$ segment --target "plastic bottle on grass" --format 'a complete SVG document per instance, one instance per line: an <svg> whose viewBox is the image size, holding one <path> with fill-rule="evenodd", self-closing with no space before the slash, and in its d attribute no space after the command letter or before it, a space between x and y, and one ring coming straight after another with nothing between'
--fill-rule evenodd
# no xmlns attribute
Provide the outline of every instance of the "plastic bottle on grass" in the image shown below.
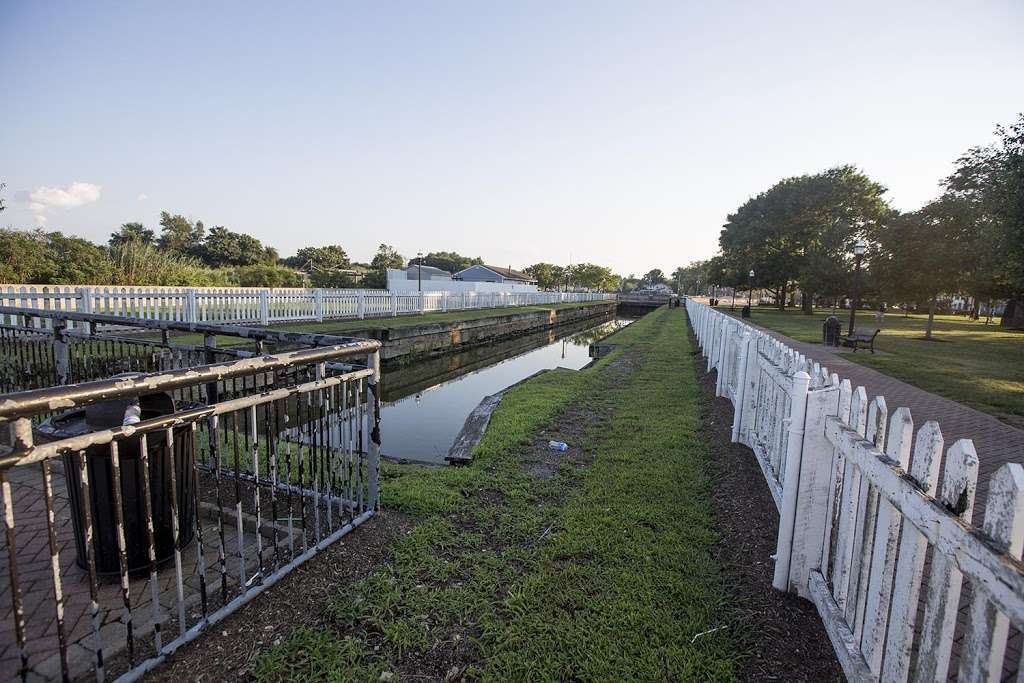
<svg viewBox="0 0 1024 683"><path fill-rule="evenodd" d="M549 441L549 446L552 450L561 451L566 451L568 448L568 444L564 442L557 441Z"/></svg>

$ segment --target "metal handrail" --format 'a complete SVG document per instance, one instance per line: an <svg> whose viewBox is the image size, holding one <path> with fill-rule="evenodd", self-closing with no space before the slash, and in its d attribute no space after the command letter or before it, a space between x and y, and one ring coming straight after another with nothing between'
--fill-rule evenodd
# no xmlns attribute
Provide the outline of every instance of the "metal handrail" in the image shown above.
<svg viewBox="0 0 1024 683"><path fill-rule="evenodd" d="M99 380L70 385L28 390L0 396L0 424L46 411L73 408L111 399L128 398L200 384L215 382L263 372L269 372L293 366L321 363L348 356L376 353L382 344L375 340L355 340L337 345L234 360L204 366Z"/></svg>

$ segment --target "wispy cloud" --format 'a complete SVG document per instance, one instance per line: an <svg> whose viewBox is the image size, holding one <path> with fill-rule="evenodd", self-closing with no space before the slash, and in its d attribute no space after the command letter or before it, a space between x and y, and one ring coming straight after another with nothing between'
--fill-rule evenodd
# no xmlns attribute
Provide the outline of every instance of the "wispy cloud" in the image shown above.
<svg viewBox="0 0 1024 683"><path fill-rule="evenodd" d="M144 201L148 199L148 195L144 193L140 193L137 197L137 201Z"/></svg>
<svg viewBox="0 0 1024 683"><path fill-rule="evenodd" d="M43 227L47 224L48 213L54 209L61 209L72 208L95 202L99 199L102 187L95 184L76 181L65 187L51 187L41 186L32 191L29 195L29 208L35 217L37 226Z"/></svg>

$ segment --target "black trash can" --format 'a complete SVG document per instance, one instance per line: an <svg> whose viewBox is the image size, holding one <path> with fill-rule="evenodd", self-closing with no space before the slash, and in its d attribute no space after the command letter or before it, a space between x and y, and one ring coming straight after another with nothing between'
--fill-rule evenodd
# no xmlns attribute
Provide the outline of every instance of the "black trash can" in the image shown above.
<svg viewBox="0 0 1024 683"><path fill-rule="evenodd" d="M160 563L172 558L174 553L171 476L173 466L177 496L178 527L182 549L194 538L194 452L191 429L186 426L173 429L173 456L168 452L166 430L159 430L146 435L156 560ZM90 499L87 504L82 498L81 456L77 453L64 454L63 460L75 536L78 566L87 569L84 505L90 504L93 528L93 547L97 573L103 576L120 575L120 567L114 499L113 472L109 444L86 448ZM118 440L123 514L128 570L134 572L147 569L149 564L140 440L138 436ZM64 412L49 418L35 430L39 441L52 441L121 425L130 401L114 400ZM139 397L141 419L146 420L175 412L173 400L168 394L160 393Z"/></svg>
<svg viewBox="0 0 1024 683"><path fill-rule="evenodd" d="M838 319L834 316L830 315L825 320L823 324L823 344L831 346L839 346L842 326Z"/></svg>

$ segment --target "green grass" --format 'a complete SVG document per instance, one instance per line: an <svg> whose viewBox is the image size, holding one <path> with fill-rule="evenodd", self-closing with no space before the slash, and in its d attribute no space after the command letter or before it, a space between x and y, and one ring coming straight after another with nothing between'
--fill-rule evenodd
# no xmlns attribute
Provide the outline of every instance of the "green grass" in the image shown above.
<svg viewBox="0 0 1024 683"><path fill-rule="evenodd" d="M487 680L733 680L741 653L732 629L718 630L691 642L695 634L733 623L721 575L710 551L715 541L705 468L708 451L699 436L703 408L683 316L677 309L661 309L617 333L618 349L588 370L548 372L510 391L496 412L471 466L439 469L392 465L384 467L383 505L415 516L416 527L392 546L392 560L367 579L342 587L326 607L326 628L302 628L259 658L255 672L259 680L378 680L382 672L417 672L421 677L444 678L449 654L467 666L460 675ZM572 440L595 457L583 468L566 460L550 479L535 478L521 464L539 430L553 425L567 412L588 415L583 432Z"/></svg>
<svg viewBox="0 0 1024 683"><path fill-rule="evenodd" d="M334 335L344 335L367 330L390 329L434 323L465 321L504 316L512 314L584 307L608 303L606 302L575 302L565 303L465 310L445 313L428 313L423 315L405 314L394 317L379 317L360 319L330 320L322 322L302 322L280 323L270 325L268 329L279 331L287 331ZM217 346L238 346L253 345L251 340L226 336L217 336ZM176 343L202 345L204 336L195 334L184 334L173 338Z"/></svg>
<svg viewBox="0 0 1024 683"><path fill-rule="evenodd" d="M886 313L875 348L885 354L856 353L842 356L928 391L955 400L992 415L1014 426L1024 427L1024 332L1007 330L995 324L985 325L983 321L973 321L961 316L935 316L932 341L924 340L924 333L927 316ZM821 323L831 310L820 310L810 317L793 308L782 312L764 307L754 309L753 322L800 341L821 342ZM874 313L859 310L857 328L875 329ZM848 323L849 311L838 311L845 330Z"/></svg>
<svg viewBox="0 0 1024 683"><path fill-rule="evenodd" d="M423 315L401 315L396 317L368 318L361 320L346 320L326 321L322 323L288 323L271 326L271 329L279 329L302 332L326 334L340 334L357 330L378 329L391 329L399 327L445 322L453 322L503 316L521 313L567 309L603 304L608 302L575 302L566 303L478 309L455 311L444 313L427 313Z"/></svg>

